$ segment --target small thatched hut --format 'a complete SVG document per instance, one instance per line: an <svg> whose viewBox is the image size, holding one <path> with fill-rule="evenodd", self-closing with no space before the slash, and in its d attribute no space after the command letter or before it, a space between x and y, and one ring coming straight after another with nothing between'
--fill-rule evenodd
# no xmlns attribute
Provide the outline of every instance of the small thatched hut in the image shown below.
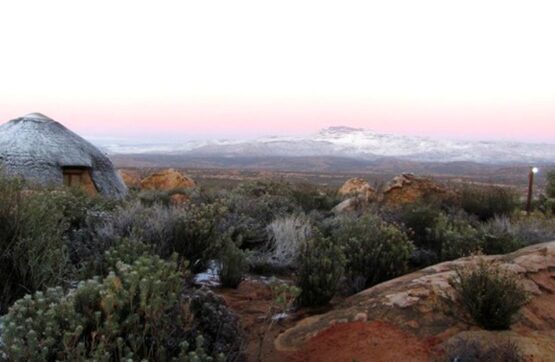
<svg viewBox="0 0 555 362"><path fill-rule="evenodd" d="M127 189L121 178L114 168L108 157L90 143L57 122L39 113L32 113L10 121L0 126L0 169L9 175L18 176L43 185L56 185L79 186L84 187L87 191L113 197L121 197L126 194Z"/></svg>

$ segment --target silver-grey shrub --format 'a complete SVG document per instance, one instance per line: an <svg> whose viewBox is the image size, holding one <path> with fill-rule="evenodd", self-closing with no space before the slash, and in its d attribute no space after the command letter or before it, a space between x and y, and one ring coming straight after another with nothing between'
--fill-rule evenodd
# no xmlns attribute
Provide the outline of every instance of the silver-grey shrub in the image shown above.
<svg viewBox="0 0 555 362"><path fill-rule="evenodd" d="M266 253L267 261L280 267L292 267L296 265L301 246L304 242L310 238L312 234L312 226L308 217L303 214L293 214L275 219L267 228L269 237L268 248Z"/></svg>
<svg viewBox="0 0 555 362"><path fill-rule="evenodd" d="M499 230L503 230L514 237L518 242L525 246L555 240L555 218L546 216L542 214L534 214L527 216L519 216L511 218L507 217L497 217L490 221L491 227Z"/></svg>

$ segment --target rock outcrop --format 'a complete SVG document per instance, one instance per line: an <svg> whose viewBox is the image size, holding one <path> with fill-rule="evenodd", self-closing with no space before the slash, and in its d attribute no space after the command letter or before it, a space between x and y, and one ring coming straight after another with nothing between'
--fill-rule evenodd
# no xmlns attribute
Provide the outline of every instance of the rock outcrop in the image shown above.
<svg viewBox="0 0 555 362"><path fill-rule="evenodd" d="M385 204L392 205L400 205L410 203L429 198L438 199L454 198L454 194L444 186L436 182L429 178L422 177L411 174L403 174L392 179L385 187L382 195L382 199Z"/></svg>
<svg viewBox="0 0 555 362"><path fill-rule="evenodd" d="M129 169L119 169L118 171L123 181L129 189L137 189L141 188L141 179L138 171Z"/></svg>
<svg viewBox="0 0 555 362"><path fill-rule="evenodd" d="M153 190L166 191L181 190L188 189L196 187L196 183L189 177L184 175L178 171L174 169L167 169L152 174L145 178L141 182L141 188L148 190Z"/></svg>
<svg viewBox="0 0 555 362"><path fill-rule="evenodd" d="M346 181L338 191L338 195L347 197L360 196L365 198L370 199L374 198L376 193L375 189L371 187L369 183L365 180L357 177L358 178L352 178Z"/></svg>
<svg viewBox="0 0 555 362"><path fill-rule="evenodd" d="M485 344L509 340L517 345L529 361L551 361L555 355L555 241L528 247L507 255L497 256L469 257L439 264L381 284L350 297L329 312L302 320L275 339L275 346L278 351L289 352L292 360L321 361L331 361L342 356L347 360L372 361L388 361L398 348L397 357L406 360L408 352L412 361L426 361L441 357L449 344L459 338L478 340ZM456 272L456 268L477 263L479 258L484 258L520 275L523 285L530 295L530 300L518 313L510 330L504 331L485 331L466 320L456 310L454 290L449 282Z"/></svg>

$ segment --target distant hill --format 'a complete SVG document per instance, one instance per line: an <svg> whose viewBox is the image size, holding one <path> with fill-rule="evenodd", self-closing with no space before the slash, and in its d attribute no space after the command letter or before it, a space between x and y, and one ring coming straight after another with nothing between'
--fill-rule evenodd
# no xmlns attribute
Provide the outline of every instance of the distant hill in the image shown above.
<svg viewBox="0 0 555 362"><path fill-rule="evenodd" d="M137 143L120 140L96 140L97 144L111 154L138 154L165 155L168 161L173 155L182 160L184 156L190 161L203 162L229 165L233 163L259 167L261 163L272 162L270 166L274 167L287 159L288 167L295 167L294 163L307 163L324 167L341 168L341 163L356 165L397 161L396 162L441 163L468 162L482 164L555 164L555 144L538 144L503 141L457 141L385 134L381 134L362 129L346 127L331 127L309 137L265 137L252 140L177 141L161 143L147 142Z"/></svg>

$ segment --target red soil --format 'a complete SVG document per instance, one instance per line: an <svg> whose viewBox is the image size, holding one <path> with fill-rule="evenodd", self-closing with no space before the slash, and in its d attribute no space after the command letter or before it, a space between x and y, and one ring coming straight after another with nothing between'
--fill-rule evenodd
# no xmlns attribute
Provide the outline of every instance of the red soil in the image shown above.
<svg viewBox="0 0 555 362"><path fill-rule="evenodd" d="M431 351L438 342L432 339L424 340L405 332L391 324L382 321L362 322L356 322L337 324L323 331L303 345L299 351L291 352L281 352L276 350L273 341L278 335L294 325L298 321L307 316L307 311L297 311L291 318L276 324L269 331L266 318L272 302L272 295L269 287L260 281L248 280L241 283L238 289L215 289L217 293L224 297L228 306L238 314L247 336L247 341L245 349L248 361L259 361L259 353L261 362L280 362L284 361L303 362L329 362L400 361L406 361L409 355L411 362L428 361L433 355ZM260 339L265 333L265 337L260 351Z"/></svg>
<svg viewBox="0 0 555 362"><path fill-rule="evenodd" d="M300 351L291 354L287 360L293 361L320 362L331 361L335 362L370 361L376 362L383 361L429 361L431 356L431 350L436 343L432 340L421 340L402 331L393 325L380 321L374 321L369 323L357 322L338 324L325 330L307 342Z"/></svg>

